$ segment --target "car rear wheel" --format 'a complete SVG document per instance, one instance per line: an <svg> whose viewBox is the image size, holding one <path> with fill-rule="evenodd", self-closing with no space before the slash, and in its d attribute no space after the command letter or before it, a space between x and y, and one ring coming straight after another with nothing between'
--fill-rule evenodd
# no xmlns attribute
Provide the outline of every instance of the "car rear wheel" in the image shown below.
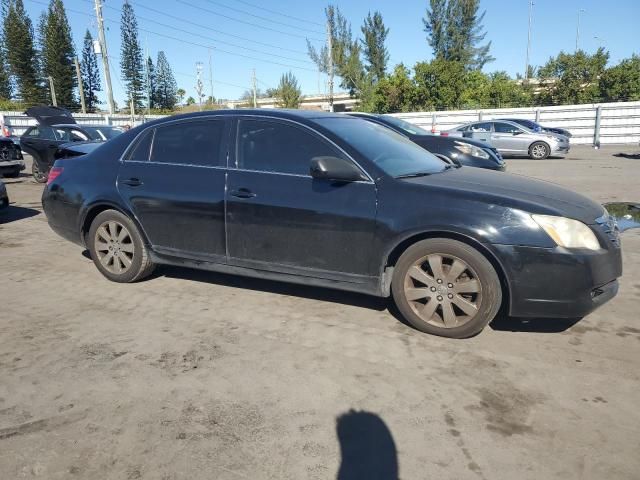
<svg viewBox="0 0 640 480"><path fill-rule="evenodd" d="M550 153L550 149L549 145L544 142L534 142L529 149L529 154L530 158L538 160L546 159Z"/></svg>
<svg viewBox="0 0 640 480"><path fill-rule="evenodd" d="M34 178L37 183L46 183L48 179L48 173L41 170L40 169L35 159L32 163L32 173Z"/></svg>
<svg viewBox="0 0 640 480"><path fill-rule="evenodd" d="M151 274L154 268L147 249L138 230L133 222L126 215L114 210L107 210L97 215L91 225L87 239L87 244L89 248L93 262L101 273L110 280L121 283L128 283L137 281Z"/></svg>
<svg viewBox="0 0 640 480"><path fill-rule="evenodd" d="M484 255L472 247L464 243L449 239L428 239L416 243L407 249L400 258L395 267L392 282L392 292L395 303L405 319L418 330L428 333L451 338L465 338L477 334L497 315L502 302L502 291L499 278L494 268Z"/></svg>

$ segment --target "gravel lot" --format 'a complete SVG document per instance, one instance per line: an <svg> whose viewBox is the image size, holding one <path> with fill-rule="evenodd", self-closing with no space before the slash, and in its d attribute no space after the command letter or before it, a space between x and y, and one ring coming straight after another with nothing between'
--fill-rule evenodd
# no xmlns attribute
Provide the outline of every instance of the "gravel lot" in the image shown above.
<svg viewBox="0 0 640 480"><path fill-rule="evenodd" d="M384 301L367 296L165 267L149 280L131 285L112 284L101 276L81 249L57 237L48 227L40 206L41 187L28 176L6 180L12 205L0 228L0 478L93 479L392 479L396 473L401 479L638 479L640 468L640 323L640 228L623 233L624 273L618 298L579 322L501 320L473 339L457 341L423 335L397 320ZM558 182L601 201L640 201L638 147L607 147L598 151L576 146L568 158L542 161L509 160L509 171Z"/></svg>

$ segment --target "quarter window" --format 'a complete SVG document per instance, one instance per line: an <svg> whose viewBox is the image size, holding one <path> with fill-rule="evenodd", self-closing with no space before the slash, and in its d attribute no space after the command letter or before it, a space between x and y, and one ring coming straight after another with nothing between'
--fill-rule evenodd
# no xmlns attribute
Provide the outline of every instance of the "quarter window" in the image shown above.
<svg viewBox="0 0 640 480"><path fill-rule="evenodd" d="M161 163L183 164L188 165L220 166L220 152L225 124L223 120L207 120L201 121L180 122L156 128L151 151L151 161Z"/></svg>
<svg viewBox="0 0 640 480"><path fill-rule="evenodd" d="M303 175L309 175L310 163L314 157L327 156L337 156L342 157L331 145L301 128L280 122L264 120L240 120L238 131L237 168L251 170Z"/></svg>
<svg viewBox="0 0 640 480"><path fill-rule="evenodd" d="M126 156L125 159L131 161L148 161L150 152L151 144L153 136L153 129L149 129L141 134L142 135L138 138L133 147Z"/></svg>

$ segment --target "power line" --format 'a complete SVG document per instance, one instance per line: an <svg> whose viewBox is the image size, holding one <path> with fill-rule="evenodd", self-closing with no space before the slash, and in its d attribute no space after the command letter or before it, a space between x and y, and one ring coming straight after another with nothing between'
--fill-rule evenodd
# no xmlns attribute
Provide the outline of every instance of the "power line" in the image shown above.
<svg viewBox="0 0 640 480"><path fill-rule="evenodd" d="M298 34L287 32L269 27L264 26L259 24L242 20L202 7L190 3L183 0L176 0L177 2L208 13L226 18L230 20L266 30L276 32L285 35L312 40L319 42L324 42L324 40L316 38L312 38L305 35Z"/></svg>
<svg viewBox="0 0 640 480"><path fill-rule="evenodd" d="M222 4L214 0L206 0L208 3L240 13L250 16L257 19L262 20L291 28L298 30L301 28L295 25L275 20L248 12L244 10ZM313 30L309 30L309 32L318 34L322 35L324 33L317 31Z"/></svg>
<svg viewBox="0 0 640 480"><path fill-rule="evenodd" d="M320 26L324 26L322 23L316 22L309 20L304 19L290 15L278 12L274 10L268 9L264 7L256 5L246 1L242 0L235 0L235 1L252 7L258 9L277 15L295 20L312 24Z"/></svg>

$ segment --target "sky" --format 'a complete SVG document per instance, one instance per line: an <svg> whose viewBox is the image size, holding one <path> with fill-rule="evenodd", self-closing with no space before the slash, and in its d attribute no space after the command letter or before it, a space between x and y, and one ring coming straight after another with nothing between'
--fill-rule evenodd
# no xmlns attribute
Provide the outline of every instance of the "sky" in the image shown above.
<svg viewBox="0 0 640 480"><path fill-rule="evenodd" d="M275 88L282 74L290 70L296 75L304 94L325 93L326 77L319 74L307 55L306 39L321 47L325 38L324 0L131 0L138 20L141 45L155 61L158 51L164 51L174 72L179 87L195 98L196 62L203 62L202 76L206 95L211 95L209 68L210 51L212 60L213 95L217 98L235 99L251 88L253 68L258 89ZM601 45L610 52L610 64L640 52L640 37L637 23L640 16L640 0L534 0L533 11L530 65L541 65L562 50L571 52L575 51L578 16L580 11L580 48L592 53ZM431 59L432 54L424 33L422 21L428 0L334 0L351 24L354 34L360 34L360 26L369 11L379 10L389 31L387 41L390 57L390 67L401 62L410 67L419 61ZM481 10L486 11L484 22L487 40L492 42L491 53L497 60L485 66L484 71L506 70L512 77L525 70L529 0L481 0ZM120 76L120 17L123 0L105 0L103 10L115 101L124 104L124 89ZM93 0L64 0L78 55L81 51L86 28L97 38L97 29ZM24 0L25 6L35 25L48 0Z"/></svg>

